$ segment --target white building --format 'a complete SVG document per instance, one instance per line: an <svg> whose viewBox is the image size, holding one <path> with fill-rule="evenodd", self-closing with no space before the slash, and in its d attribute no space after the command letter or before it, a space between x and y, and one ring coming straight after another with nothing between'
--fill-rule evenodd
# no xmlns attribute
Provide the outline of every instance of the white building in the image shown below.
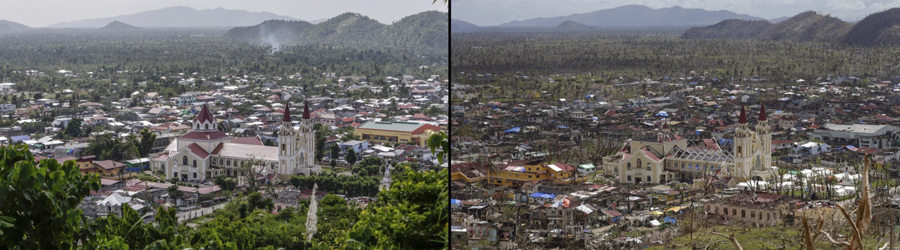
<svg viewBox="0 0 900 250"><path fill-rule="evenodd" d="M853 145L857 147L872 147L882 149L891 149L895 140L900 138L900 127L889 125L879 125L859 124L847 125L828 123L821 128L817 129L810 134L810 140L819 140L834 145L842 146L843 145Z"/></svg>
<svg viewBox="0 0 900 250"><path fill-rule="evenodd" d="M308 106L304 108L303 121L299 123L299 128L292 126L289 108L286 106L281 128L278 133L278 147L264 146L258 139L254 141L244 140L238 140L216 129L216 120L205 104L193 122L193 130L175 139L161 153L151 156L151 169L164 169L166 178L178 178L184 181L195 181L210 180L220 175L225 175L230 177L240 175L236 170L239 166L253 160L259 161L254 165L263 175L270 174L275 174L285 179L294 174L310 175L321 171L321 167L316 165L314 161L315 139L312 129L312 122L309 118Z"/></svg>

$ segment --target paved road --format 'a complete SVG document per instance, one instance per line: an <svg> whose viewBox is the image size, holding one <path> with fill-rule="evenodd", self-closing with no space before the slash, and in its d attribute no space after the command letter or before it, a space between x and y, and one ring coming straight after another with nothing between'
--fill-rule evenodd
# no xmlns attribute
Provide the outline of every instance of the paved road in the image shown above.
<svg viewBox="0 0 900 250"><path fill-rule="evenodd" d="M176 215L178 219L178 222L182 222L187 221L191 219L207 215L212 214L213 211L223 208L229 202L225 202L208 207L200 208L192 210L180 212L179 211Z"/></svg>

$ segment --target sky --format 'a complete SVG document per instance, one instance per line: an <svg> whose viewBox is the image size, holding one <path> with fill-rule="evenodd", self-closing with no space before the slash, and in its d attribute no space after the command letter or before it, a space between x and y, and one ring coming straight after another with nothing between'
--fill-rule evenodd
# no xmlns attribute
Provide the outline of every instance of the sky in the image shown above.
<svg viewBox="0 0 900 250"><path fill-rule="evenodd" d="M433 4L433 0L256 0L252 1L244 0L76 0L0 0L0 18L34 27L43 27L62 22L67 22L85 19L101 18L142 12L175 6L185 6L200 10L220 8L256 12L264 11L309 21L325 18L330 18L346 12L360 13L387 25L406 16L429 10L448 11L448 6L440 2Z"/></svg>
<svg viewBox="0 0 900 250"><path fill-rule="evenodd" d="M900 0L746 0L573 0L453 0L450 13L452 19L460 20L483 26L492 26L512 21L543 17L563 16L578 13L583 13L635 4L640 5L645 5L652 8L662 8L678 6L685 8L700 8L708 10L726 10L741 14L746 14L767 19L773 19L785 16L789 17L810 10L840 18L845 21L854 22L858 21L870 14L886 10L893 7L900 7Z"/></svg>

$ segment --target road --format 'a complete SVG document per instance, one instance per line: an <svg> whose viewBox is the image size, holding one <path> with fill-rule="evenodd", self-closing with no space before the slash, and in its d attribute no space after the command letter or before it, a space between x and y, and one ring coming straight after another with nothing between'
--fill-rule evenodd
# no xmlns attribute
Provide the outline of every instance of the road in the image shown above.
<svg viewBox="0 0 900 250"><path fill-rule="evenodd" d="M190 220L199 217L211 214L215 210L223 208L229 202L225 202L208 207L200 208L192 210L180 212L179 211L176 215L178 219L178 222L182 222Z"/></svg>

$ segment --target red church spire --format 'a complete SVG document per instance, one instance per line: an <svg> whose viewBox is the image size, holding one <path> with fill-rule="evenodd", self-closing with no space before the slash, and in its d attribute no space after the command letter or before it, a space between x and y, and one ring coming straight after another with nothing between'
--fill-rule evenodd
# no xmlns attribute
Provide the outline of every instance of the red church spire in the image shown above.
<svg viewBox="0 0 900 250"><path fill-rule="evenodd" d="M208 110L208 108L206 104L204 104L199 112L197 116L194 120L195 123L201 123L207 121L214 123L216 122L214 117L212 113Z"/></svg>
<svg viewBox="0 0 900 250"><path fill-rule="evenodd" d="M309 110L308 99L305 103L303 113L302 119L304 120L308 120L310 119L310 115Z"/></svg>
<svg viewBox="0 0 900 250"><path fill-rule="evenodd" d="M747 120L745 108L743 104L742 103L740 114L738 123L741 124L746 124L747 122Z"/></svg>
<svg viewBox="0 0 900 250"><path fill-rule="evenodd" d="M289 102L286 102L282 121L285 122L290 123L291 121L290 108L289 110L290 104Z"/></svg>
<svg viewBox="0 0 900 250"><path fill-rule="evenodd" d="M767 120L767 116L766 112L765 105L764 103L761 103L761 107L758 121L765 121Z"/></svg>

